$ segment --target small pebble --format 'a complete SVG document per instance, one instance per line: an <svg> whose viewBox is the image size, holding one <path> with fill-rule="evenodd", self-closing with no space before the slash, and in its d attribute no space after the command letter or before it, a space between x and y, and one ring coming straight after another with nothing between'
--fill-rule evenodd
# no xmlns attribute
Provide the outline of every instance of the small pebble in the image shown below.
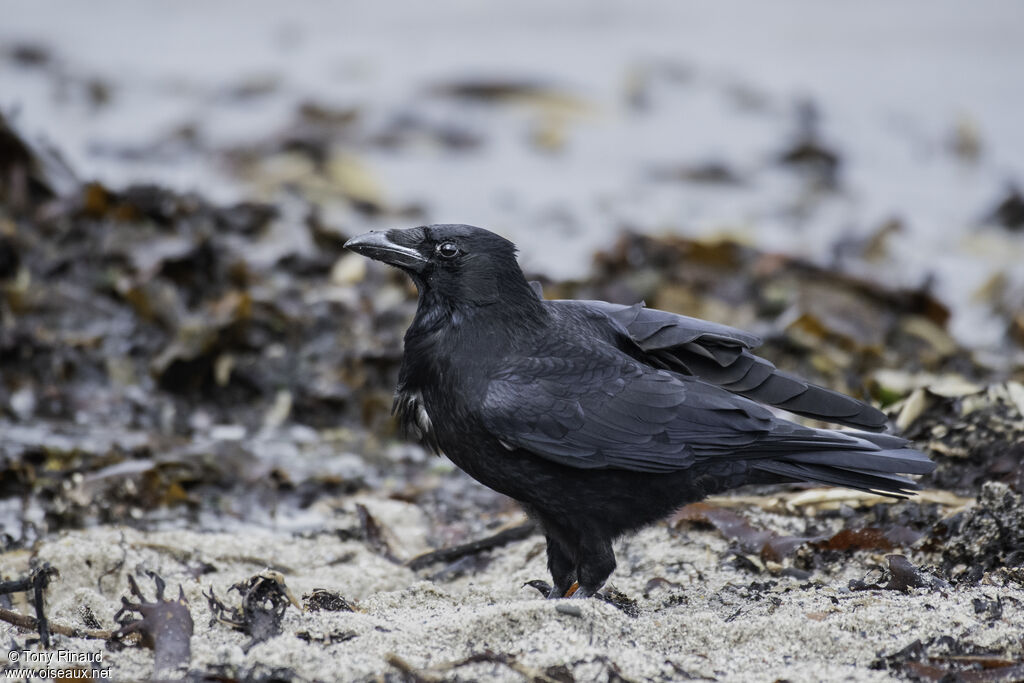
<svg viewBox="0 0 1024 683"><path fill-rule="evenodd" d="M582 617L582 611L578 605L560 603L555 606L556 612L570 616L578 617Z"/></svg>

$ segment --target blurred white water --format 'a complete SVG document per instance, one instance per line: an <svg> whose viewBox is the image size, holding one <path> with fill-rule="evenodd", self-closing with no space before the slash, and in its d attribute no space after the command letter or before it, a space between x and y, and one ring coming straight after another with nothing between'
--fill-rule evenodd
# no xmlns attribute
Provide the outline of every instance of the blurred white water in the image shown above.
<svg viewBox="0 0 1024 683"><path fill-rule="evenodd" d="M889 259L854 265L868 276L911 287L933 277L938 295L954 307L953 331L963 342L992 346L1003 332L973 293L997 272L1024 288L1024 236L978 227L1012 180L1024 182L1024 9L1017 1L824 3L801 0L777 2L515 2L204 2L116 0L27 2L0 0L0 54L20 45L39 45L52 53L50 64L35 67L0 58L0 105L27 133L42 135L62 149L79 175L116 186L152 180L226 201L252 196L255 190L227 172L209 150L253 143L279 130L304 100L360 108L371 127L404 112L465 127L485 140L479 149L455 154L428 145L388 149L369 146L354 150L392 202L423 204L431 221L472 223L493 228L520 243L525 267L559 278L583 275L594 252L623 228L694 235L730 234L770 249L828 261L837 240L868 236L889 218L899 217L906 228L891 238ZM816 103L823 140L842 155L840 191L808 198L798 177L773 163L796 129L795 104L805 99ZM424 96L433 85L474 77L538 81L570 95L584 106L553 109L532 103L495 106ZM652 168L724 162L745 180L738 186L651 180ZM132 156L116 150L152 145L184 125L192 125L201 144ZM977 158L953 153L951 141L959 127L961 140L978 141ZM546 135L555 141L551 150L535 143Z"/></svg>

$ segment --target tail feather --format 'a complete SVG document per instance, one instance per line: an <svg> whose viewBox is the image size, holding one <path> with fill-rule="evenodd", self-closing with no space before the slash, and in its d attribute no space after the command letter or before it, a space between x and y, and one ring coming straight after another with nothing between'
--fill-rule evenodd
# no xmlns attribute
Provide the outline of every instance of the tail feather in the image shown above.
<svg viewBox="0 0 1024 683"><path fill-rule="evenodd" d="M855 470L832 466L775 460L777 461L761 461L751 464L754 469L782 476L793 481L810 482L855 489L895 497L907 497L920 488L918 484L912 480L892 474L868 470Z"/></svg>
<svg viewBox="0 0 1024 683"><path fill-rule="evenodd" d="M791 452L783 457L751 460L751 468L797 481L813 482L881 493L902 498L920 487L915 482L898 474L927 474L937 467L924 453L906 447L907 441L892 435L857 433L849 435L861 442L862 448L821 449Z"/></svg>
<svg viewBox="0 0 1024 683"><path fill-rule="evenodd" d="M906 449L910 442L906 439L895 435L883 433L872 433L861 431L856 432L844 432L847 434L869 442L885 450L897 450Z"/></svg>
<svg viewBox="0 0 1024 683"><path fill-rule="evenodd" d="M921 452L907 448L895 450L863 451L823 451L796 453L787 456L783 461L811 465L819 465L853 471L916 474L926 474L935 469L935 464Z"/></svg>

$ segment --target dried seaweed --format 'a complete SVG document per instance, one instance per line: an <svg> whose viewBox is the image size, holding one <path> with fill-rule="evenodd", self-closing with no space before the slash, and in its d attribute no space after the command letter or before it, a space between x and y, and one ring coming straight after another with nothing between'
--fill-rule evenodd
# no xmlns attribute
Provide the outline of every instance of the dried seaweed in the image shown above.
<svg viewBox="0 0 1024 683"><path fill-rule="evenodd" d="M941 588L948 588L948 584L936 577L928 575L917 568L904 556L896 554L886 555L888 569L882 579L874 583L869 583L864 580L850 580L849 589L854 591L873 590L892 590L904 592L908 592L913 588L928 588L933 590Z"/></svg>
<svg viewBox="0 0 1024 683"><path fill-rule="evenodd" d="M1004 653L985 649L973 644L969 640L947 635L926 640L916 640L897 652L881 656L872 663L872 668L886 670L910 676L917 680L928 681L957 681L972 682L1019 681L1024 677L1024 660L1006 657Z"/></svg>
<svg viewBox="0 0 1024 683"><path fill-rule="evenodd" d="M411 559L407 564L412 570L421 569L438 562L452 562L469 555L473 555L505 545L509 543L527 538L536 531L536 525L532 520L501 531L490 536L453 547L428 552Z"/></svg>
<svg viewBox="0 0 1024 683"><path fill-rule="evenodd" d="M732 510L703 502L688 505L678 511L672 521L677 529L680 523L696 523L710 524L723 536L735 544L734 564L749 571L762 572L768 569L775 573L792 575L805 578L810 574L805 570L829 565L841 558L840 553L868 550L873 551L887 551L913 545L923 537L923 533L903 525L890 523L883 527L845 528L834 534L820 534L809 536L793 536L756 528L746 518ZM781 563L793 555L797 567L784 567Z"/></svg>
<svg viewBox="0 0 1024 683"><path fill-rule="evenodd" d="M211 626L218 622L223 623L250 636L250 640L243 648L246 652L256 645L281 633L284 614L289 604L302 608L285 584L283 576L278 572L267 570L234 585L230 589L241 594L241 604L237 607L228 607L216 597L212 588L205 594L212 614Z"/></svg>
<svg viewBox="0 0 1024 683"><path fill-rule="evenodd" d="M797 170L816 186L823 189L834 189L838 187L842 158L839 152L823 141L820 131L820 110L811 100L798 103L797 112L797 132L793 140L786 149L780 152L777 157L778 163Z"/></svg>
<svg viewBox="0 0 1024 683"><path fill-rule="evenodd" d="M355 611L351 603L338 593L322 588L316 588L311 593L302 595L302 601L305 611L310 612L324 611L333 612L341 611L346 612L351 612Z"/></svg>
<svg viewBox="0 0 1024 683"><path fill-rule="evenodd" d="M387 538L385 529L381 524L369 511L364 505L357 503L355 507L359 521L361 537L374 552L396 563L401 562L394 553Z"/></svg>
<svg viewBox="0 0 1024 683"><path fill-rule="evenodd" d="M1007 190L1004 198L998 202L986 218L985 222L999 225L1009 230L1019 231L1024 228L1024 197L1017 186L1010 186Z"/></svg>
<svg viewBox="0 0 1024 683"><path fill-rule="evenodd" d="M55 151L40 145L25 136L0 112L0 205L9 208L14 214L22 214L36 209L46 201L57 197L68 190L76 181L70 169Z"/></svg>
<svg viewBox="0 0 1024 683"><path fill-rule="evenodd" d="M32 596L31 600L34 606L36 614L33 627L38 632L42 646L47 649L50 647L50 637L51 629L45 613L44 592L53 578L59 575L59 571L45 563L35 569L25 578L7 581L0 581L0 595L6 595L17 592L31 592ZM28 622L21 621L20 626ZM16 616L12 614L12 619Z"/></svg>
<svg viewBox="0 0 1024 683"><path fill-rule="evenodd" d="M955 580L976 583L988 572L1000 567L1024 567L1024 496L1004 484L991 482L984 485L976 505L937 523L931 533L927 547L940 553L946 573Z"/></svg>
<svg viewBox="0 0 1024 683"><path fill-rule="evenodd" d="M908 426L905 436L924 442L939 466L934 472L922 478L922 484L961 493L978 494L986 482L995 481L1004 483L1020 491L1024 491L1024 418L1017 397L1024 396L1024 389L1017 381L1003 384L995 384L982 391L962 395L940 396L929 392L928 400Z"/></svg>
<svg viewBox="0 0 1024 683"><path fill-rule="evenodd" d="M193 622L183 590L179 585L179 598L170 600L164 598L165 581L154 572L146 571L147 575L155 582L156 598L152 603L146 600L133 576L128 576L131 595L136 598L138 603L122 596L122 607L113 617L122 626L111 637L119 640L131 634L140 634L142 645L154 649L154 670L158 672L172 671L188 665L191 658L191 646L190 641L194 628ZM140 618L131 618L133 612L138 614Z"/></svg>

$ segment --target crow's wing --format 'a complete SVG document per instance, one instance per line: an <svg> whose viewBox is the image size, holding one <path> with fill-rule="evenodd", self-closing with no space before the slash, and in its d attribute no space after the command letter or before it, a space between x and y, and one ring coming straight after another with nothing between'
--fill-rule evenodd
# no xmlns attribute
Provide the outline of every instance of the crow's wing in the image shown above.
<svg viewBox="0 0 1024 683"><path fill-rule="evenodd" d="M486 428L509 448L522 448L549 459L576 468L615 468L651 472L683 470L704 459L744 459L776 457L795 452L814 452L831 449L878 450L879 446L842 433L807 428L777 418L758 404L697 380L650 367L596 342L588 349L552 348L527 357L506 359L499 374L491 378L479 411ZM895 437L877 437L892 440L893 445L905 443Z"/></svg>
<svg viewBox="0 0 1024 683"><path fill-rule="evenodd" d="M558 301L559 305L575 305L602 314L621 325L654 366L698 377L739 395L801 415L857 428L876 431L884 428L887 420L884 414L873 407L846 395L820 387L778 369L770 362L749 352L762 343L759 337L740 330L699 319L647 308L640 304L629 306L597 301Z"/></svg>
<svg viewBox="0 0 1024 683"><path fill-rule="evenodd" d="M691 377L681 376L642 364L613 349L596 345L586 349L552 349L527 357L503 360L501 371L488 382L484 398L476 409L485 426L516 458L515 449L523 449L554 462L580 469L613 468L652 473L679 471L712 459L719 472L736 462L736 474L754 469L789 480L818 482L901 496L918 487L897 473L925 474L936 466L922 453L908 448L906 440L886 434L846 433L808 428L775 417L758 404Z"/></svg>

